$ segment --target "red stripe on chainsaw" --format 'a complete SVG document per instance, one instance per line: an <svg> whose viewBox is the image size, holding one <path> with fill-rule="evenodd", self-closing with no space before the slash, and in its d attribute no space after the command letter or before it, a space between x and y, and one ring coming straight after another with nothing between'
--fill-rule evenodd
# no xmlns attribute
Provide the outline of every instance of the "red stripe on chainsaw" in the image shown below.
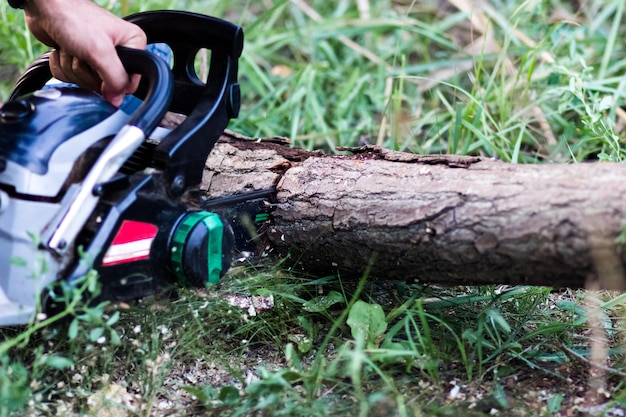
<svg viewBox="0 0 626 417"><path fill-rule="evenodd" d="M102 263L103 266L110 266L129 262L133 262L146 259L149 259L151 245L159 229L154 225L142 222L125 220L120 227L110 246L104 256Z"/></svg>

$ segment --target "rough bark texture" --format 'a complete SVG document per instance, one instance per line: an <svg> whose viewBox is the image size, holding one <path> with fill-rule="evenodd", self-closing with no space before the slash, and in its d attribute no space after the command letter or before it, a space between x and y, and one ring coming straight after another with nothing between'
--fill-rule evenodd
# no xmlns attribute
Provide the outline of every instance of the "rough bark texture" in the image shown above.
<svg viewBox="0 0 626 417"><path fill-rule="evenodd" d="M583 285L622 290L626 285L623 275L626 254L616 241L626 220L626 165L605 163L561 165L516 165L475 157L416 155L389 151L374 147L355 148L353 156L330 156L295 150L276 143L246 140L230 136L218 145L207 162L207 173L203 186L211 196L277 187L276 205L268 235L276 253L288 255L308 272L323 274L339 272L344 276L360 276L371 266L370 277L378 279L415 279L425 282L455 284L497 283L579 287Z"/></svg>

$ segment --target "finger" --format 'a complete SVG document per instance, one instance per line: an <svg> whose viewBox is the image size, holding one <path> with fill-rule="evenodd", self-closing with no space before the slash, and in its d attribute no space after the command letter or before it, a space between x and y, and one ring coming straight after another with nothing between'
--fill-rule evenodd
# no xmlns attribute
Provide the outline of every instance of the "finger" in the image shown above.
<svg viewBox="0 0 626 417"><path fill-rule="evenodd" d="M49 57L49 65L52 76L57 79L61 81L67 82L71 82L63 71L61 66L60 59L60 55L58 50L54 50Z"/></svg>
<svg viewBox="0 0 626 417"><path fill-rule="evenodd" d="M114 56L122 71L117 75L111 75L112 82L106 83L94 69L83 61L62 51L55 50L51 55L50 60L50 66L52 74L56 78L62 81L74 83L84 88L100 92L106 100L117 106L121 104L126 93L133 93L136 89L139 82L138 76L132 76L137 79L132 81L124 69L116 53ZM107 74L113 73L114 64L107 68Z"/></svg>
<svg viewBox="0 0 626 417"><path fill-rule="evenodd" d="M50 61L50 67L53 76L59 80L77 84L84 88L99 91L101 82L97 75L88 65L74 57L62 51L55 51L51 54Z"/></svg>
<svg viewBox="0 0 626 417"><path fill-rule="evenodd" d="M60 69L59 54L57 50L54 50L49 56L49 65L52 76L62 81L68 81L64 79L64 75Z"/></svg>
<svg viewBox="0 0 626 417"><path fill-rule="evenodd" d="M130 83L129 87L126 92L126 94L131 94L135 93L138 88L141 78L141 76L137 74L132 74L130 77Z"/></svg>
<svg viewBox="0 0 626 417"><path fill-rule="evenodd" d="M88 64L81 60L73 56L71 65L72 69L72 77L76 79L78 85L85 88L97 91L99 91L102 82L98 75Z"/></svg>
<svg viewBox="0 0 626 417"><path fill-rule="evenodd" d="M116 106L120 105L126 93L130 88L131 82L130 77L126 72L116 53L108 58L109 65L105 67L95 68L102 81L100 89L104 98Z"/></svg>
<svg viewBox="0 0 626 417"><path fill-rule="evenodd" d="M139 84L140 76L127 74L119 58L115 49L110 48L106 48L99 53L91 63L102 80L102 93L105 98L114 104L118 101L121 102L125 94L131 94L135 92ZM127 35L124 39L117 39L115 44L134 49L145 49L146 45L146 34L135 25L120 20L116 21L121 24L120 32L122 28Z"/></svg>
<svg viewBox="0 0 626 417"><path fill-rule="evenodd" d="M120 105L127 92L133 92L136 88L131 80L131 76L126 71L119 58L115 49L110 47L106 47L101 49L98 54L92 55L93 59L90 62L102 81L101 90L103 97L115 105ZM138 81L134 83L138 84Z"/></svg>
<svg viewBox="0 0 626 417"><path fill-rule="evenodd" d="M72 68L73 57L62 50L57 50L59 59L57 69L63 76L65 81L69 82L78 83L78 80L74 77L73 73Z"/></svg>

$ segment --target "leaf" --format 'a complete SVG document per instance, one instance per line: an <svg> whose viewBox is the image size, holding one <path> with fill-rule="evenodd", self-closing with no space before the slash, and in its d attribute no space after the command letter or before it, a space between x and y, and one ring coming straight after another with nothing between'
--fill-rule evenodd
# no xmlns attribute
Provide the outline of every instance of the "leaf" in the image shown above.
<svg viewBox="0 0 626 417"><path fill-rule="evenodd" d="M106 321L106 325L111 326L118 322L118 321L120 317L120 313L121 312L117 311Z"/></svg>
<svg viewBox="0 0 626 417"><path fill-rule="evenodd" d="M26 232L33 243L33 247L39 247L39 246L41 242L41 238L40 238L39 234L38 234L31 232Z"/></svg>
<svg viewBox="0 0 626 417"><path fill-rule="evenodd" d="M89 334L89 340L93 342L97 341L104 333L104 328L100 327L95 327L97 328L92 329Z"/></svg>
<svg viewBox="0 0 626 417"><path fill-rule="evenodd" d="M618 296L607 301L598 307L603 310L611 310L617 307L623 307L626 303L626 292ZM617 238L621 240L616 240L616 243L622 245L626 244L626 224L622 225L622 230L619 237Z"/></svg>
<svg viewBox="0 0 626 417"><path fill-rule="evenodd" d="M225 386L221 388L219 394L218 399L227 405L234 405L238 403L240 399L239 391L236 387L232 386Z"/></svg>
<svg viewBox="0 0 626 417"><path fill-rule="evenodd" d="M31 396L31 390L29 385L31 381L29 373L23 365L19 363L11 363L8 357L4 354L0 356L0 412L4 412L4 415L13 415L4 410L24 410Z"/></svg>
<svg viewBox="0 0 626 417"><path fill-rule="evenodd" d="M195 387L191 386L183 386L182 389L187 392L196 397L199 402L206 405L211 401L217 397L217 390L210 386Z"/></svg>
<svg viewBox="0 0 626 417"><path fill-rule="evenodd" d="M487 316L491 321L491 322L495 328L496 324L502 330L506 333L512 332L510 326L506 320L502 315L498 309L492 308L487 311Z"/></svg>
<svg viewBox="0 0 626 417"><path fill-rule="evenodd" d="M612 96L608 95L605 96L604 95L600 101L595 103L595 111L600 112L607 110L611 108L613 104L613 100Z"/></svg>
<svg viewBox="0 0 626 417"><path fill-rule="evenodd" d="M68 368L72 366L74 362L70 359L62 356L54 355L50 355L46 357L45 364L50 367L56 369L60 370Z"/></svg>
<svg viewBox="0 0 626 417"><path fill-rule="evenodd" d="M298 321L309 336L313 336L313 326L310 320L303 316L300 315L296 317Z"/></svg>
<svg viewBox="0 0 626 417"><path fill-rule="evenodd" d="M508 407L508 402L506 394L502 385L498 383L496 383L492 395L493 398L497 403L499 407L500 408L504 410Z"/></svg>
<svg viewBox="0 0 626 417"><path fill-rule="evenodd" d="M306 353L310 351L312 347L312 339L302 334L289 334L287 337L290 342L296 343L299 351L303 353Z"/></svg>
<svg viewBox="0 0 626 417"><path fill-rule="evenodd" d="M365 338L366 342L371 345L380 336L387 330L387 324L385 320L385 315L380 305L376 304L370 304L359 300L351 308L348 316L347 323L350 326L352 335L355 339L361 337Z"/></svg>
<svg viewBox="0 0 626 417"><path fill-rule="evenodd" d="M292 343L288 343L285 348L285 356L287 364L293 369L300 371L302 371L302 364L296 352Z"/></svg>
<svg viewBox="0 0 626 417"><path fill-rule="evenodd" d="M28 264L25 259L24 259L20 257L11 257L10 260L10 264L19 267L26 267Z"/></svg>
<svg viewBox="0 0 626 417"><path fill-rule="evenodd" d="M319 312L326 311L330 307L335 304L344 301L344 296L340 293L335 291L331 291L328 295L324 296L316 297L313 299L308 301L303 304L303 310L310 312Z"/></svg>
<svg viewBox="0 0 626 417"><path fill-rule="evenodd" d="M306 335L300 334L292 334L288 335L288 339L293 342L297 344L299 352L306 353L312 348L313 335L314 331L313 326L310 320L303 316L299 316L296 318L306 332Z"/></svg>
<svg viewBox="0 0 626 417"><path fill-rule="evenodd" d="M88 291L93 294L95 294L97 290L98 282L98 275L97 271L93 270L89 270L86 276L86 277L88 284Z"/></svg>
<svg viewBox="0 0 626 417"><path fill-rule="evenodd" d="M69 340L73 340L77 338L79 327L79 323L77 318L74 318L71 323L68 329L68 336Z"/></svg>
<svg viewBox="0 0 626 417"><path fill-rule="evenodd" d="M111 329L110 332L110 343L115 346L117 346L121 344L121 341L118 333L113 329Z"/></svg>
<svg viewBox="0 0 626 417"><path fill-rule="evenodd" d="M568 311L576 315L576 318L574 322L575 325L579 325L584 324L587 320L587 312L585 308L581 306L577 302L573 301L557 301L555 303L556 307L563 311Z"/></svg>
<svg viewBox="0 0 626 417"><path fill-rule="evenodd" d="M564 399L563 394L556 394L554 395L548 399L547 403L547 407L548 411L550 414L554 414L560 411L561 407L561 404L563 400Z"/></svg>

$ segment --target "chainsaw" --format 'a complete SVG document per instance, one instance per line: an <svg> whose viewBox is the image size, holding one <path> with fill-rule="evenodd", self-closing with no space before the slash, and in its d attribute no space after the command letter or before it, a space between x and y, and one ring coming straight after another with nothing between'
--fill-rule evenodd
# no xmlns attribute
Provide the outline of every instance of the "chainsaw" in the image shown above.
<svg viewBox="0 0 626 417"><path fill-rule="evenodd" d="M118 47L118 54L128 73L140 74L142 80L135 99L139 104L130 112L114 107L96 93L76 87L46 85L51 78L47 53L32 64L17 81L8 100L0 107L0 325L26 324L38 313L46 313L59 307L52 289L60 281L72 287L91 271L96 270L100 289L97 300L118 301L142 298L179 285L203 287L217 283L240 253L257 252L256 230L267 221L270 191L204 200L194 209L187 202L201 180L207 156L231 119L237 117L240 105L240 89L237 81L238 63L243 47L243 30L232 23L212 17L181 11L152 11L131 15L126 19L142 28L151 44L165 44L171 51L171 63L148 52ZM196 55L202 49L210 51L210 63L207 80L201 80L196 70ZM168 111L186 116L174 130L158 126Z"/></svg>

